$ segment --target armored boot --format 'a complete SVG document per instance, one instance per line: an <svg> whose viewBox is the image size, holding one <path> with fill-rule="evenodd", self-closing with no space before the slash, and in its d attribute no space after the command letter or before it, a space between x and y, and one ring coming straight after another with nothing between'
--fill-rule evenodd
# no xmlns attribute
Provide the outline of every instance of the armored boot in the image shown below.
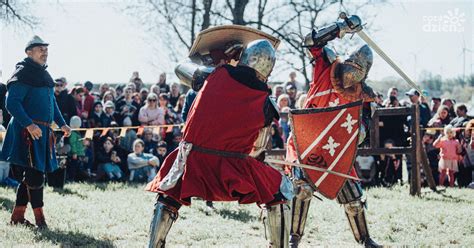
<svg viewBox="0 0 474 248"><path fill-rule="evenodd" d="M293 170L293 181L296 187L295 197L293 198L291 208L292 214L290 234L291 234L290 240L289 244L291 248L297 248L304 234L304 230L309 209L311 200L313 196L314 190L310 185L304 178L302 170L300 168L294 167Z"/></svg>
<svg viewBox="0 0 474 248"><path fill-rule="evenodd" d="M337 197L337 201L341 204L343 204L345 212L355 239L358 243L362 244L366 247L382 247L375 242L369 235L368 227L366 219L365 214L364 204L361 199L362 195L362 190L358 184L351 180L348 180Z"/></svg>
<svg viewBox="0 0 474 248"><path fill-rule="evenodd" d="M308 217L308 212L310 203L313 196L314 190L308 181L304 179L304 175L302 169L294 166L292 170L293 174L293 182L296 187L295 198L294 196L291 205L291 214L290 247L296 248L303 237L304 232L304 228L306 224L306 220Z"/></svg>
<svg viewBox="0 0 474 248"><path fill-rule="evenodd" d="M46 229L47 227L47 226L44 215L42 206L38 208L34 208L33 211L35 218L36 225L38 228L39 229Z"/></svg>
<svg viewBox="0 0 474 248"><path fill-rule="evenodd" d="M308 211L310 206L311 198L306 200L299 199L298 197L295 197L292 202L292 218L291 227L290 234L291 232L290 243L290 248L294 248L298 247L298 245L304 234L304 230L306 222Z"/></svg>
<svg viewBox="0 0 474 248"><path fill-rule="evenodd" d="M264 219L265 228L267 232L267 236L270 241L270 247L275 248L287 248L289 243L290 227L290 207L286 204L277 204L279 205L267 206L266 209L266 215Z"/></svg>
<svg viewBox="0 0 474 248"><path fill-rule="evenodd" d="M32 223L25 219L25 214L27 207L28 206L15 206L12 213L11 217L10 224L15 225L19 224L24 225L29 227L33 227L34 226Z"/></svg>
<svg viewBox="0 0 474 248"><path fill-rule="evenodd" d="M160 248L165 247L165 243L166 237L173 223L178 218L178 212L176 208L170 207L159 201L156 202L153 218L150 227L150 235L149 248Z"/></svg>

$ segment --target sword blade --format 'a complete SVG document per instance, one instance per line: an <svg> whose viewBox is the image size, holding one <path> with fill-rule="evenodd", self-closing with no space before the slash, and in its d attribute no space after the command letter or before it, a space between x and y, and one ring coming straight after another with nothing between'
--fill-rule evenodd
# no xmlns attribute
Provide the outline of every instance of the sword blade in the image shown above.
<svg viewBox="0 0 474 248"><path fill-rule="evenodd" d="M349 179L360 181L361 179L348 175L341 173L325 169L319 168L317 167L304 164L294 163L282 160L272 159L265 159L265 161L263 162L270 163L278 164L289 165L299 167L307 169L314 170L321 172L327 172L327 173L335 175Z"/></svg>
<svg viewBox="0 0 474 248"><path fill-rule="evenodd" d="M410 86L414 88L423 96L422 90L421 90L419 86L415 84L403 70L381 49L363 30L361 30L356 33L378 54L406 81Z"/></svg>

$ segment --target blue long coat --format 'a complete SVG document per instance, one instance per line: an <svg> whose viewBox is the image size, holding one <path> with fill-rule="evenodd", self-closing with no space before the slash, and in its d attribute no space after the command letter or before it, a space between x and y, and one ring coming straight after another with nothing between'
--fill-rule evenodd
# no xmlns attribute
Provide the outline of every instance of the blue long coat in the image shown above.
<svg viewBox="0 0 474 248"><path fill-rule="evenodd" d="M52 123L53 121L60 127L66 124L60 112L54 96L54 92L51 82L40 87L19 81L8 84L8 92L6 100L6 107L12 117L8 125L7 131L2 152L2 158L14 164L35 169L42 172L51 172L57 169L58 165L55 153L54 140L50 136L52 133L51 127L45 125L37 124L42 129L42 137L38 140L33 140L32 147L32 156L29 156L29 149L24 134L24 129L35 121L39 121L45 123Z"/></svg>

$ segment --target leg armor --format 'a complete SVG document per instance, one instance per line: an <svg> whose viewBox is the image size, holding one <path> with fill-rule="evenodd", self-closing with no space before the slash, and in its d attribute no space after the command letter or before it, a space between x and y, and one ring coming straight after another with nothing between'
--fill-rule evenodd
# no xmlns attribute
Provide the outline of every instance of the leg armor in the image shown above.
<svg viewBox="0 0 474 248"><path fill-rule="evenodd" d="M279 204L275 205L266 207L266 216L264 220L265 229L268 231L267 237L270 239L270 246L273 248L284 248L288 247L289 240L290 218L290 207L286 204Z"/></svg>
<svg viewBox="0 0 474 248"><path fill-rule="evenodd" d="M314 191L309 184L309 183L302 179L296 179L302 177L301 172L299 168L294 168L293 171L295 178L295 183L297 187L296 194L292 201L292 214L291 227L290 234L291 232L290 243L290 247L294 248L297 247L301 239L304 234L304 230L306 222L308 212L310 204Z"/></svg>
<svg viewBox="0 0 474 248"><path fill-rule="evenodd" d="M159 197L156 203L153 218L150 227L150 235L149 248L160 248L165 247L165 243L166 237L173 223L177 219L178 215L178 211L180 204L173 200L168 197L159 196Z"/></svg>
<svg viewBox="0 0 474 248"><path fill-rule="evenodd" d="M369 233L365 215L364 204L361 199L362 197L362 190L359 184L351 180L348 180L341 190L337 197L337 201L341 204L343 204L345 212L347 217L355 239L358 243L362 244L366 247L380 247L375 241L371 239Z"/></svg>

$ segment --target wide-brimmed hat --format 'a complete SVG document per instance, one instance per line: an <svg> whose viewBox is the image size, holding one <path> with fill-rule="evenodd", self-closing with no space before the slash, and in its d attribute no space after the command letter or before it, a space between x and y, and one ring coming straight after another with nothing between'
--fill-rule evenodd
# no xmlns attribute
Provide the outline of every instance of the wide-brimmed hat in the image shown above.
<svg viewBox="0 0 474 248"><path fill-rule="evenodd" d="M40 36L34 35L31 40L27 43L25 48L25 52L30 49L37 46L46 46L50 45L39 37Z"/></svg>

